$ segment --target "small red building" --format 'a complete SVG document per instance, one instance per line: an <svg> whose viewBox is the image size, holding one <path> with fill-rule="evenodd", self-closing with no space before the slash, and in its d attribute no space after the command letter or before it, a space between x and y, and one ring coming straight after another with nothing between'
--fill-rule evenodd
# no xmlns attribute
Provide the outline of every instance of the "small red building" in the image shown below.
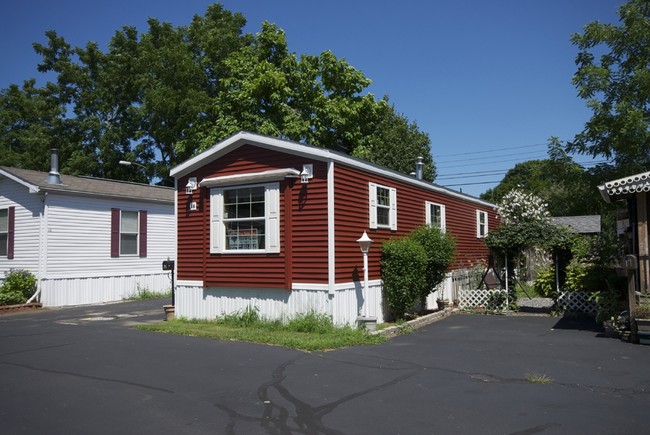
<svg viewBox="0 0 650 435"><path fill-rule="evenodd" d="M354 323L364 304L368 314L383 322L380 267L381 241L404 235L418 226L428 223L438 225L456 237L458 254L454 269L472 266L487 259L488 251L482 238L497 224L494 204L327 149L242 132L233 136L177 166L170 171L176 182L177 234L177 262L176 315L188 318L211 318L255 306L265 318L278 318L312 310L331 315L336 324ZM363 258L357 242L365 230L373 242L369 255L369 276L367 302L363 294Z"/></svg>

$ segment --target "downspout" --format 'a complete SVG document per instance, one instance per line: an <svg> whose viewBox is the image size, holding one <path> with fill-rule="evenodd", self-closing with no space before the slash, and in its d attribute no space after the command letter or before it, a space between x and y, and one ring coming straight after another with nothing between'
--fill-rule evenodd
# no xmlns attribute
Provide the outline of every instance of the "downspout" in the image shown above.
<svg viewBox="0 0 650 435"><path fill-rule="evenodd" d="M44 245L45 245L44 241L46 236L46 202L48 193L44 192L43 198L41 201L41 207L39 213L39 229L38 250L37 283L37 288L35 293L28 299L27 303L31 303L36 300L40 301L40 297L42 292L42 281L44 273L43 266Z"/></svg>

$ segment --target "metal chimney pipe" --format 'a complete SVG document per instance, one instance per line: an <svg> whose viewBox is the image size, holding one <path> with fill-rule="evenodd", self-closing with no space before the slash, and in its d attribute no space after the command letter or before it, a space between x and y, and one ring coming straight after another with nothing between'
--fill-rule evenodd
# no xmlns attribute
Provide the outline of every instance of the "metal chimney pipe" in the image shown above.
<svg viewBox="0 0 650 435"><path fill-rule="evenodd" d="M49 184L61 184L61 181L59 171L58 153L58 149L50 149L51 157L51 168L46 181Z"/></svg>
<svg viewBox="0 0 650 435"><path fill-rule="evenodd" d="M422 181L423 177L423 168L424 164L423 161L423 157L419 156L421 157L417 157L416 162L416 178Z"/></svg>

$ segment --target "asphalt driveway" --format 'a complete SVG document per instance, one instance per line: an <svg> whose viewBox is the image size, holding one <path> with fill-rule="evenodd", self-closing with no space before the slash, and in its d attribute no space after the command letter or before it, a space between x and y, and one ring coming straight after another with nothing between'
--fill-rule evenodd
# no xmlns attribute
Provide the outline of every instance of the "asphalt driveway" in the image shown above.
<svg viewBox="0 0 650 435"><path fill-rule="evenodd" d="M649 433L644 419L650 406L650 348L601 337L592 324L549 317L521 317L457 315L376 346L355 347L328 352L305 353L279 347L158 334L133 329L135 323L163 320L162 300L0 315L0 429L3 433L92 434L136 433L211 434L422 434ZM551 381L546 384L530 382L535 379Z"/></svg>

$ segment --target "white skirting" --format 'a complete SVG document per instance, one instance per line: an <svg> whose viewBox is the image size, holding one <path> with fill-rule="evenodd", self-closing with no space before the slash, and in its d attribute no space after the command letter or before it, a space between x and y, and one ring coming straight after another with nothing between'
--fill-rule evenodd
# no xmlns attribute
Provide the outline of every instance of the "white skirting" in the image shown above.
<svg viewBox="0 0 650 435"><path fill-rule="evenodd" d="M138 294L138 291L148 290L149 292L162 293L169 292L171 288L171 281L169 272L160 273L116 276L61 278L41 280L41 292L40 299L44 306L48 307L92 304L119 301Z"/></svg>
<svg viewBox="0 0 650 435"><path fill-rule="evenodd" d="M291 291L279 289L203 287L201 282L179 281L176 286L175 301L175 316L190 319L213 319L219 316L241 312L250 307L256 307L261 317L268 319L287 319L312 311L330 316L335 324L340 325L346 324L354 326L359 315L365 315L377 318L377 323L383 323L385 318L382 306L381 289L381 281L369 281L368 292L368 311L364 312L363 285L358 282L339 284L330 292L326 286L307 284L294 284Z"/></svg>

